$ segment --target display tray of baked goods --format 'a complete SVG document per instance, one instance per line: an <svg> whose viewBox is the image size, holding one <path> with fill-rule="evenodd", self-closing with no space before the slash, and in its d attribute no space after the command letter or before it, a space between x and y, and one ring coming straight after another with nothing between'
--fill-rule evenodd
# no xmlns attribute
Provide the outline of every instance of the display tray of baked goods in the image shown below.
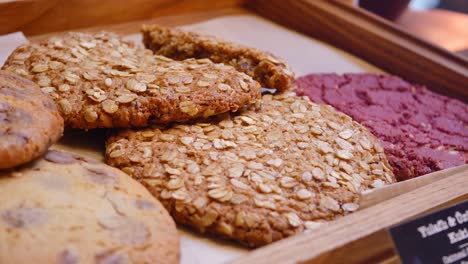
<svg viewBox="0 0 468 264"><path fill-rule="evenodd" d="M86 1L12 1L0 4L1 34L21 30L28 38L7 45L0 36L0 58L5 60L0 75L0 263L197 263L400 263L387 228L409 219L468 199L468 61L411 35L378 17L339 1L239 1L235 0L209 1Z"/></svg>

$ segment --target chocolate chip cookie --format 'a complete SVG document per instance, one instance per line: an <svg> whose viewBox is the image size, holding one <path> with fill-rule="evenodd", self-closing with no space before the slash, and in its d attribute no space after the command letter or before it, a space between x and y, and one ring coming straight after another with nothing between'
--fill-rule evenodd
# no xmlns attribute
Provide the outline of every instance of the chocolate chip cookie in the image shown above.
<svg viewBox="0 0 468 264"><path fill-rule="evenodd" d="M0 237L0 263L156 263L179 263L179 241L174 222L161 204L142 186L119 170L93 160L65 152L50 150L42 159L21 168L0 172Z"/></svg>
<svg viewBox="0 0 468 264"><path fill-rule="evenodd" d="M288 64L282 59L268 52L226 41L210 36L190 32L186 32L178 29L164 27L157 25L144 25L142 29L143 35L143 40L146 47L152 50L157 54L172 58L178 60L183 60L189 58L206 58L218 63L223 63L233 66L238 70L247 74L259 82L266 88L276 89L281 92L289 89L294 80L294 74Z"/></svg>
<svg viewBox="0 0 468 264"><path fill-rule="evenodd" d="M53 101L41 92L40 87L28 80L0 70L0 169L10 168L22 164L26 163L40 156L54 143L62 136L64 124L62 119Z"/></svg>
<svg viewBox="0 0 468 264"><path fill-rule="evenodd" d="M162 202L178 223L191 226L200 231L243 242L249 246L256 247L314 228L325 222L358 209L360 192L394 182L394 177L379 141L361 125L329 106L315 104L305 97L299 97L289 93L277 95L263 95L261 110L247 109L237 114L226 114L215 117L206 123L181 124L137 130L123 130L108 139L106 151L106 162L121 169L141 182Z"/></svg>
<svg viewBox="0 0 468 264"><path fill-rule="evenodd" d="M236 111L244 105L256 102L260 96L260 84L247 75L223 64L216 64L208 60L200 60L190 59L182 61L175 61L165 57L153 55L151 51L135 45L131 42L124 41L114 33L103 32L94 34L76 33L69 33L61 37L54 37L41 43L22 46L15 50L4 65L4 69L21 75L38 83L44 93L49 94L55 101L68 127L85 129L98 128L147 126L151 124L185 120L200 117L205 117L229 111Z"/></svg>

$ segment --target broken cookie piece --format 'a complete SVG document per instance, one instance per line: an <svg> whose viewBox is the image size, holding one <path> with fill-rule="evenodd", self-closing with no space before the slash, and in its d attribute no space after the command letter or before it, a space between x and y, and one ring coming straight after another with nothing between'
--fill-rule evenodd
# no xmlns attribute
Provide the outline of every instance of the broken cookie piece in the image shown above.
<svg viewBox="0 0 468 264"><path fill-rule="evenodd" d="M239 71L243 72L255 79L265 88L275 89L281 92L290 89L294 79L294 74L288 64L282 59L268 52L226 41L210 36L184 31L177 29L164 27L157 25L144 25L142 29L143 35L143 41L146 47L158 54L177 60L182 60L190 58L194 58L199 59L206 58L216 63L223 63L234 67Z"/></svg>

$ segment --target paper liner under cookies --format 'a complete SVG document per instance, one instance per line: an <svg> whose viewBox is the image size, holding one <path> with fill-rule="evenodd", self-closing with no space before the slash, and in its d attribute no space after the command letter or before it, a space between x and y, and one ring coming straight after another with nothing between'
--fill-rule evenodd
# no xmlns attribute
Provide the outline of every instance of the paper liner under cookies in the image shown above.
<svg viewBox="0 0 468 264"><path fill-rule="evenodd" d="M310 72L335 72L339 73L352 72L373 72L377 73L382 71L359 59L322 42L297 33L257 16L247 15L236 15L217 18L196 24L180 26L184 29L206 34L210 34L225 39L271 52L285 59L291 66L296 75L300 76ZM199 264L224 263L248 253L247 249L231 243L222 243L209 237L204 237L184 229L179 229L182 236L181 245L182 249L181 264ZM53 147L62 148L103 160L104 146L103 140L105 132L95 131L91 132L76 131L66 133L65 138ZM135 33L124 38L141 44L141 34ZM6 58L10 55L0 52L0 57ZM15 42L13 49L23 43Z"/></svg>

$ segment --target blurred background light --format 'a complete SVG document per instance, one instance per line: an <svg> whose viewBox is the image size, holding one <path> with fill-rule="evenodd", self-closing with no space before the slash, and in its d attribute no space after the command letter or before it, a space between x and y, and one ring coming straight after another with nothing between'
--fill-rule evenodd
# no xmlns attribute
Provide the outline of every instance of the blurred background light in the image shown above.
<svg viewBox="0 0 468 264"><path fill-rule="evenodd" d="M410 3L410 8L414 9L415 10L424 10L433 8L437 7L440 3L440 0L412 0Z"/></svg>

